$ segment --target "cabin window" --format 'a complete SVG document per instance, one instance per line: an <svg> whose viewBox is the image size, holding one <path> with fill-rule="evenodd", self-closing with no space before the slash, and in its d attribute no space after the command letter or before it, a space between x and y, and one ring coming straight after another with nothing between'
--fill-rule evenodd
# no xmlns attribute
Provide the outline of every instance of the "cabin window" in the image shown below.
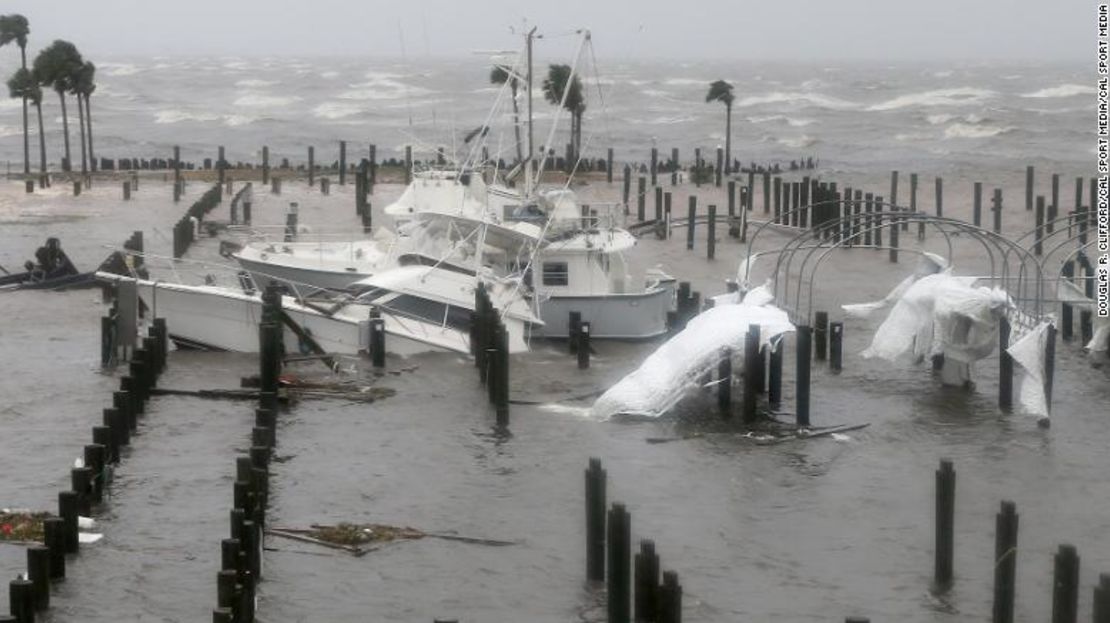
<svg viewBox="0 0 1110 623"><path fill-rule="evenodd" d="M566 262L543 262L543 285L548 286L565 286L569 285L568 265Z"/></svg>

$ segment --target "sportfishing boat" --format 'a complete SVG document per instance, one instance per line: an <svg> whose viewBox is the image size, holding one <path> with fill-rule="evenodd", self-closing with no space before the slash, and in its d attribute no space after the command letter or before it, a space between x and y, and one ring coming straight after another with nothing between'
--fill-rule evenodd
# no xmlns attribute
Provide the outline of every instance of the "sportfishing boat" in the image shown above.
<svg viewBox="0 0 1110 623"><path fill-rule="evenodd" d="M304 354L319 350L332 354L357 354L368 349L370 318L376 312L384 321L387 351L401 356L432 351L470 353L470 320L478 278L474 271L459 266L441 263L432 267L419 260L363 279L343 293L319 291L305 295L284 295L282 300L286 329L286 344L296 344ZM181 347L220 351L258 352L258 330L262 313L262 296L257 290L208 285L186 285L99 272L96 278L107 283L135 281L139 297L154 316L166 318L170 337ZM481 280L502 317L508 333L510 352L526 352L533 326L540 324L513 280L484 275Z"/></svg>

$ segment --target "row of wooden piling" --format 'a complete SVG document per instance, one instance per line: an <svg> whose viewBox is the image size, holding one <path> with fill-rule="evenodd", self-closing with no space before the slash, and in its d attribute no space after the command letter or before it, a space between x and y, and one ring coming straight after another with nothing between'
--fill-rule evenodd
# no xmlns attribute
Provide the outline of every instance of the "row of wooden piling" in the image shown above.
<svg viewBox="0 0 1110 623"><path fill-rule="evenodd" d="M259 383L260 397L250 438L250 450L244 455L236 458L236 476L233 486L233 505L230 514L230 537L220 541L220 569L217 574L217 604L212 617L213 623L250 623L255 620L257 583L262 579L262 554L269 490L269 466L276 440L279 382L284 352L281 295L278 289L270 287L263 292L263 307L259 332Z"/></svg>
<svg viewBox="0 0 1110 623"><path fill-rule="evenodd" d="M184 215L173 225L173 255L174 259L183 257L195 240L196 232L196 225L221 202L222 188L220 184L216 184L211 188L187 209Z"/></svg>
<svg viewBox="0 0 1110 623"><path fill-rule="evenodd" d="M591 458L585 473L586 539L586 577L588 582L599 584L604 582L607 590L607 623L680 623L682 619L682 590L677 572L663 569L653 541L646 538L640 541L640 551L633 556L631 549L631 515L624 504L615 501L606 512L607 486L607 473L598 458Z"/></svg>
<svg viewBox="0 0 1110 623"><path fill-rule="evenodd" d="M138 419L145 413L145 405L167 363L168 334L164 319L155 319L140 347L134 350L125 376L120 377L120 390L113 393L112 407L103 409L103 424L92 427L92 443L83 447L82 466L70 470L71 488L58 494L58 513L43 520L43 544L27 547L27 575L9 583L10 616L0 616L0 621L15 623L34 623L37 613L49 609L51 584L66 577L67 556L79 553L79 516L92 517L94 509L102 504L107 495L113 469L123 459L123 449L130 445L131 437L136 431Z"/></svg>
<svg viewBox="0 0 1110 623"><path fill-rule="evenodd" d="M240 209L242 217L242 224L251 226L252 218L253 188L253 182L247 182L234 195L229 205L230 211L230 225L236 225L240 224Z"/></svg>
<svg viewBox="0 0 1110 623"><path fill-rule="evenodd" d="M469 341L481 383L487 387L489 403L494 407L496 427L499 431L507 431L509 424L509 334L483 283L478 283L475 292L475 310L471 313Z"/></svg>
<svg viewBox="0 0 1110 623"><path fill-rule="evenodd" d="M992 623L1012 623L1014 619L1019 518L1014 501L1001 501L1000 512L996 515ZM941 592L949 590L954 581L956 474L952 460L942 459L936 472L935 507L934 590ZM1062 543L1054 557L1054 575L1051 605L1051 619L1053 623L1076 623L1078 619L1080 576L1080 560L1076 547ZM1110 574L1102 573L1093 591L1093 623L1110 623Z"/></svg>

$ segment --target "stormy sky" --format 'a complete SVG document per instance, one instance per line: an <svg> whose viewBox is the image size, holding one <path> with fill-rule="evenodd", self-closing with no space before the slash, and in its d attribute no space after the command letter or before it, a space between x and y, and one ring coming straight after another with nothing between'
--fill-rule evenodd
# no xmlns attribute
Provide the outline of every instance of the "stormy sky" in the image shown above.
<svg viewBox="0 0 1110 623"><path fill-rule="evenodd" d="M576 28L590 28L598 54L611 58L753 59L760 60L820 61L830 59L1075 61L1092 57L1095 3L1084 0L928 0L696 0L692 2L665 2L658 0L560 0L553 2L430 0L407 2L372 0L196 0L153 2L149 0L4 0L0 13L20 12L31 20L33 50L56 38L70 39L89 55L213 55L380 56L441 57L519 46L518 33L525 19L548 34L553 46Z"/></svg>

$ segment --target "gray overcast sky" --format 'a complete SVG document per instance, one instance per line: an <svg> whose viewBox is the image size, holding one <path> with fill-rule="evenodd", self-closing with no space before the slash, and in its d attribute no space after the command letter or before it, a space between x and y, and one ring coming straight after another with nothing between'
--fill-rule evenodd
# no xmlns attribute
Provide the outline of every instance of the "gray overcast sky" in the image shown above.
<svg viewBox="0 0 1110 623"><path fill-rule="evenodd" d="M402 32L408 56L449 56L477 49L516 48L519 40L509 32L525 18L549 34L584 26L592 29L597 54L610 58L719 58L807 60L838 59L994 59L1085 60L1093 57L1095 3L1088 0L703 0L672 2L653 0L557 0L545 2L497 0L295 0L3 0L0 13L19 12L30 18L34 49L56 38L70 39L89 56L121 54L400 55Z"/></svg>

